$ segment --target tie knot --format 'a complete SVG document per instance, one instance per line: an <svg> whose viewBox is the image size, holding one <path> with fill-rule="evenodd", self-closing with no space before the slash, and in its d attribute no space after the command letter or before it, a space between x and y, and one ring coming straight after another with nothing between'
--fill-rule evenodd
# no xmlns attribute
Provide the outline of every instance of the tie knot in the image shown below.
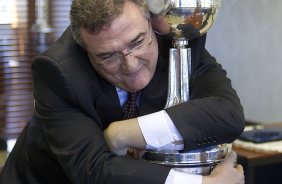
<svg viewBox="0 0 282 184"><path fill-rule="evenodd" d="M138 92L128 92L127 102L128 101L135 101L136 103Z"/></svg>

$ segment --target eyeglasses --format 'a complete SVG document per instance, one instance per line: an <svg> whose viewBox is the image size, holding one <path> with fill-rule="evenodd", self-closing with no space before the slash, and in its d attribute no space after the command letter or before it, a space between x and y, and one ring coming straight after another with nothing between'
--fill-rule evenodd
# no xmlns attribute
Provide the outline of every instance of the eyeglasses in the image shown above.
<svg viewBox="0 0 282 184"><path fill-rule="evenodd" d="M118 63L124 59L124 57L129 56L127 55L136 56L140 55L153 43L152 34L150 23L149 25L149 31L145 33L145 34L142 39L138 40L131 45L126 53L121 52L123 51L114 52L107 54L103 56L93 56L91 53L90 55L94 58L95 62L99 63L100 64L105 64Z"/></svg>

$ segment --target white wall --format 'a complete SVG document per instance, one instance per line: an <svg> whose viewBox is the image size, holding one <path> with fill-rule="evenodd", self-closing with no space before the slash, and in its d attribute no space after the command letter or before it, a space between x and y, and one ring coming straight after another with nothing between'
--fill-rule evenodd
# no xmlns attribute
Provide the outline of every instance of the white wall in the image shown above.
<svg viewBox="0 0 282 184"><path fill-rule="evenodd" d="M233 87L237 90L239 96L244 107L246 119L265 123L272 122L282 122L282 44L282 0L223 0L222 5L215 23L208 33L207 47L211 54L214 55L227 71L229 76L232 80Z"/></svg>

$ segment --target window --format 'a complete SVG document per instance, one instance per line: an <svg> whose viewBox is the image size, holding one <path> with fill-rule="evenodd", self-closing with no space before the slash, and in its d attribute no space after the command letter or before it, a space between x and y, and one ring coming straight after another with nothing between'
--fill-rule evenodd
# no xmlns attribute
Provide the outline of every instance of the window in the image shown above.
<svg viewBox="0 0 282 184"><path fill-rule="evenodd" d="M28 4L27 0L9 0L11 1L0 0L1 17L0 28L0 139L4 140L17 137L18 135L29 120L33 111L32 81L30 67L31 59L33 52L29 46L27 34L28 16Z"/></svg>
<svg viewBox="0 0 282 184"><path fill-rule="evenodd" d="M57 39L68 26L69 24L69 13L71 2L71 0L60 1L52 0L35 0L31 1L25 0L0 0L0 84L0 140L4 140L12 138L16 138L30 119L34 110L33 101L31 67L31 63L35 55L48 47L50 43ZM36 7L37 3L44 3L48 4L48 22L53 31L43 37L36 32L34 28L38 14ZM39 41L41 38L49 40L43 44Z"/></svg>
<svg viewBox="0 0 282 184"><path fill-rule="evenodd" d="M61 1L52 0L51 2L50 0L50 13L51 11L50 18L51 16L50 21L51 26L53 29L53 33L55 38L58 38L64 31L69 25L70 21L69 20L69 13L71 5L71 0L67 0Z"/></svg>

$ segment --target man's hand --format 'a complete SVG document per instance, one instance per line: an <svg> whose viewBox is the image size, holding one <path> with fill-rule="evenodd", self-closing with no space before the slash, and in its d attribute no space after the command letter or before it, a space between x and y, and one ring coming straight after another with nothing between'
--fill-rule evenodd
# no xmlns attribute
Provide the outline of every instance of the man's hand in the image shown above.
<svg viewBox="0 0 282 184"><path fill-rule="evenodd" d="M127 151L127 154L126 155L136 159L142 158L143 154L144 156L145 150L143 149L131 148L129 147Z"/></svg>
<svg viewBox="0 0 282 184"><path fill-rule="evenodd" d="M151 17L151 23L153 30L162 35L164 35L170 33L170 27L166 20L165 21L165 17L160 15L156 15L152 14Z"/></svg>
<svg viewBox="0 0 282 184"><path fill-rule="evenodd" d="M111 151L117 155L126 155L128 150L128 148L132 148L143 149L146 147L146 143L136 118L132 119L130 119L111 123L108 128L104 131L104 136L105 140Z"/></svg>
<svg viewBox="0 0 282 184"><path fill-rule="evenodd" d="M209 176L205 176L204 175L202 184L244 184L244 173L243 168L241 165L237 165L236 163L237 157L235 152L231 152L231 153L227 155L225 159L219 164L215 167Z"/></svg>

